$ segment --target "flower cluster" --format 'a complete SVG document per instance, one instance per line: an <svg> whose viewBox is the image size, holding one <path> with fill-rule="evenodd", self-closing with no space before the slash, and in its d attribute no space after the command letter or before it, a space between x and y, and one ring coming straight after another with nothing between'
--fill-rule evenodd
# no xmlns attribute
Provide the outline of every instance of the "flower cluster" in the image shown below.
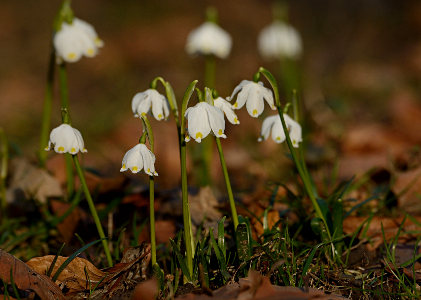
<svg viewBox="0 0 421 300"><path fill-rule="evenodd" d="M302 43L301 38L297 30L291 26L283 22L279 21L276 21L271 24L263 29L260 33L258 37L258 48L260 53L264 58L271 59L280 59L281 57L292 58L296 58L300 56L302 51Z"/></svg>
<svg viewBox="0 0 421 300"><path fill-rule="evenodd" d="M220 58L225 58L229 55L231 48L232 44L232 40L230 35L224 30L216 24L212 22L205 22L200 26L192 31L189 35L187 39L186 48L187 53L192 55L196 54L209 55L214 55Z"/></svg>
<svg viewBox="0 0 421 300"><path fill-rule="evenodd" d="M80 131L67 124L63 124L53 129L50 134L50 139L48 145L45 149L47 151L51 150L53 145L54 151L58 153L69 153L73 155L77 154L79 151L83 153L88 152L84 146L84 142Z"/></svg>
<svg viewBox="0 0 421 300"><path fill-rule="evenodd" d="M53 42L57 55L58 61L75 62L79 60L83 55L87 57L93 57L98 53L98 49L102 47L104 43L98 36L93 26L84 21L74 17L72 23L63 22L59 31L56 32L54 36Z"/></svg>

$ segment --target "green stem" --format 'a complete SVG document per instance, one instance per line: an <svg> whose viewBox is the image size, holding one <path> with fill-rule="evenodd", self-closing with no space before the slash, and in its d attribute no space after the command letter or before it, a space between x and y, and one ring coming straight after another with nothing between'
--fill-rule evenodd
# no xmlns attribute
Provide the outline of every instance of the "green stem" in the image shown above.
<svg viewBox="0 0 421 300"><path fill-rule="evenodd" d="M188 197L187 172L186 167L186 141L182 140L180 142L180 152L181 170L182 192L183 221L184 227L184 236L186 248L186 253L187 263L188 269L190 273L190 277L193 273L193 268L194 246L190 211ZM180 139L183 139L184 134L182 134Z"/></svg>
<svg viewBox="0 0 421 300"><path fill-rule="evenodd" d="M193 274L193 266L194 248L194 244L192 230L190 210L189 206L188 195L187 169L186 166L186 143L184 139L185 133L185 113L187 109L188 104L197 83L197 80L193 80L187 88L184 94L181 106L180 124L177 127L179 139L180 157L181 171L182 193L183 219L186 254L187 265L191 277Z"/></svg>
<svg viewBox="0 0 421 300"><path fill-rule="evenodd" d="M220 138L216 137L215 138L216 142L221 164L226 186L229 199L229 202L231 210L234 227L236 229L239 223L235 203L231 186L229 177L225 160L220 140Z"/></svg>
<svg viewBox="0 0 421 300"><path fill-rule="evenodd" d="M6 210L7 205L6 198L6 180L8 169L8 143L6 135L3 129L1 127L0 130L0 134L1 150L0 155L1 153L0 186L0 214L1 220L3 220L7 217Z"/></svg>
<svg viewBox="0 0 421 300"><path fill-rule="evenodd" d="M155 226L155 221L154 200L154 178L153 176L149 176L149 180L150 198L150 223L151 243L151 262L153 267L156 263L156 247Z"/></svg>
<svg viewBox="0 0 421 300"><path fill-rule="evenodd" d="M54 77L55 63L56 59L55 50L53 46L51 46L51 50L50 55L48 67L46 83L46 89L44 101L41 130L40 143L39 151L38 155L39 159L39 163L41 167L45 167L47 156L47 151L46 153L45 148L48 142L49 136L51 117L52 105L53 91Z"/></svg>
<svg viewBox="0 0 421 300"><path fill-rule="evenodd" d="M66 66L64 62L59 65L59 77L60 89L61 107L67 110L69 118L68 124L71 124L69 108L68 92L67 77ZM71 154L67 153L65 155L65 163L67 182L67 192L69 199L74 191L74 179Z"/></svg>
<svg viewBox="0 0 421 300"><path fill-rule="evenodd" d="M206 55L205 58L205 80L204 82L206 87L213 88L214 88L215 80L216 63L214 55Z"/></svg>
<svg viewBox="0 0 421 300"><path fill-rule="evenodd" d="M317 196L312 186L309 176L306 174L306 170L300 162L298 158L295 150L293 146L290 138L281 107L277 106L278 111L281 121L286 137L287 144L299 174L303 182L306 192L310 199L316 212L316 214L323 222L330 241L332 237L326 220L316 199Z"/></svg>
<svg viewBox="0 0 421 300"><path fill-rule="evenodd" d="M78 159L77 155L72 155L73 161L78 175L80 179L81 184L87 200L90 211L94 219L95 224L100 237L102 240L102 242L107 260L109 266L112 267L113 265L111 254L109 250L105 235L101 224L92 198L87 185L86 180Z"/></svg>

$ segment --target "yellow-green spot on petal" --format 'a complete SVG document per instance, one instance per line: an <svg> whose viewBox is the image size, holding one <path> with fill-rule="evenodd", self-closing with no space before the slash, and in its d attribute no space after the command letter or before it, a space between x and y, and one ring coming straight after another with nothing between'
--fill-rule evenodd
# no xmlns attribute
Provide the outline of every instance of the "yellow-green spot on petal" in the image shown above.
<svg viewBox="0 0 421 300"><path fill-rule="evenodd" d="M135 165L132 169L133 172L138 171L138 167L136 166Z"/></svg>
<svg viewBox="0 0 421 300"><path fill-rule="evenodd" d="M238 118L236 116L234 119L234 123L238 123Z"/></svg>
<svg viewBox="0 0 421 300"><path fill-rule="evenodd" d="M122 168L125 169L126 167L125 163L124 165L123 163Z"/></svg>
<svg viewBox="0 0 421 300"><path fill-rule="evenodd" d="M94 49L93 48L89 48L87 51L88 55L93 55L94 53Z"/></svg>
<svg viewBox="0 0 421 300"><path fill-rule="evenodd" d="M162 119L163 115L162 117L162 114L159 114L158 117L158 119Z"/></svg>
<svg viewBox="0 0 421 300"><path fill-rule="evenodd" d="M239 107L238 106L238 103L236 101L233 106L235 108Z"/></svg>
<svg viewBox="0 0 421 300"><path fill-rule="evenodd" d="M60 146L59 148L58 146L58 151L61 152L65 151L64 150L64 147Z"/></svg>
<svg viewBox="0 0 421 300"><path fill-rule="evenodd" d="M257 110L255 108L252 113L253 113L253 116L256 116L257 114Z"/></svg>
<svg viewBox="0 0 421 300"><path fill-rule="evenodd" d="M279 141L282 139L278 136L277 138L276 136L276 140Z"/></svg>
<svg viewBox="0 0 421 300"><path fill-rule="evenodd" d="M97 46L101 45L103 42L100 38L97 37L97 39L96 37L94 41Z"/></svg>
<svg viewBox="0 0 421 300"><path fill-rule="evenodd" d="M149 167L147 170L148 174L149 173L151 172Z"/></svg>
<svg viewBox="0 0 421 300"><path fill-rule="evenodd" d="M71 148L71 153L77 152L76 151L76 149L75 148Z"/></svg>
<svg viewBox="0 0 421 300"><path fill-rule="evenodd" d="M146 114L147 113L143 112L142 111L141 116L146 116Z"/></svg>
<svg viewBox="0 0 421 300"><path fill-rule="evenodd" d="M220 135L224 134L223 133L222 129L219 129L218 134Z"/></svg>
<svg viewBox="0 0 421 300"><path fill-rule="evenodd" d="M197 132L196 135L195 139L196 137L196 139L203 138L203 136L201 132Z"/></svg>
<svg viewBox="0 0 421 300"><path fill-rule="evenodd" d="M69 59L75 59L76 58L76 54L72 52L68 54L67 57Z"/></svg>

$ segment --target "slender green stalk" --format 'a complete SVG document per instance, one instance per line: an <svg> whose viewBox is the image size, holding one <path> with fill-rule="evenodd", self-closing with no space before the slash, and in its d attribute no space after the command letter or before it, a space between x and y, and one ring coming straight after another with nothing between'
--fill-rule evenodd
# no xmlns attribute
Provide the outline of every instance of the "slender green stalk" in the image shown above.
<svg viewBox="0 0 421 300"><path fill-rule="evenodd" d="M156 247L155 226L155 221L154 200L154 178L153 176L149 176L149 180L150 198L150 224L151 244L151 262L153 267L156 263Z"/></svg>
<svg viewBox="0 0 421 300"><path fill-rule="evenodd" d="M81 184L87 200L90 211L94 219L95 224L100 237L101 238L107 260L109 266L112 267L113 264L111 254L109 250L105 235L100 221L92 198L87 185L86 180L78 159L77 155L72 155L73 161L78 175L80 179Z"/></svg>
<svg viewBox="0 0 421 300"><path fill-rule="evenodd" d="M229 202L231 210L232 217L234 225L235 230L236 229L239 223L235 203L231 186L229 177L225 160L220 140L220 138L216 137L215 138L219 155L222 169L226 186L229 199Z"/></svg>
<svg viewBox="0 0 421 300"><path fill-rule="evenodd" d="M275 102L281 121L286 138L287 144L299 174L303 182L305 190L311 201L318 217L322 220L326 231L328 235L329 240L332 240L332 236L328 225L326 220L317 201L317 195L305 168L303 166L304 163L299 160L296 152L293 146L290 138L288 129L286 125L281 106L278 87L275 79L271 73L262 67L259 69L259 73L263 74L268 80L271 85L274 92Z"/></svg>
<svg viewBox="0 0 421 300"><path fill-rule="evenodd" d="M51 46L48 68L47 75L46 84L46 88L44 102L42 120L40 142L39 151L38 153L39 163L41 167L45 167L47 156L47 152L44 150L48 142L50 128L52 105L53 93L54 77L55 63L56 59L55 50L53 46Z"/></svg>
<svg viewBox="0 0 421 300"><path fill-rule="evenodd" d="M1 159L0 174L0 214L1 220L3 220L7 217L6 212L7 203L6 200L6 180L8 169L8 144L7 137L3 129L4 128L0 128L0 138L1 150L0 155Z"/></svg>
<svg viewBox="0 0 421 300"><path fill-rule="evenodd" d="M194 242L193 239L190 211L188 197L187 167L186 166L186 143L184 139L185 135L185 113L187 109L188 103L197 83L197 79L190 84L186 90L182 100L180 121L179 134L180 159L181 169L182 195L183 216L184 234L186 253L187 266L191 277L193 273Z"/></svg>
<svg viewBox="0 0 421 300"><path fill-rule="evenodd" d="M206 55L205 58L205 80L204 82L206 87L213 88L214 88L215 82L216 67L216 63L215 56L213 55Z"/></svg>
<svg viewBox="0 0 421 300"><path fill-rule="evenodd" d="M59 76L60 92L61 104L62 108L66 108L68 113L67 115L70 119L69 108L67 77L66 66L64 62L59 65ZM74 177L73 172L72 159L71 154L67 153L65 155L65 163L67 182L67 192L69 199L74 191Z"/></svg>

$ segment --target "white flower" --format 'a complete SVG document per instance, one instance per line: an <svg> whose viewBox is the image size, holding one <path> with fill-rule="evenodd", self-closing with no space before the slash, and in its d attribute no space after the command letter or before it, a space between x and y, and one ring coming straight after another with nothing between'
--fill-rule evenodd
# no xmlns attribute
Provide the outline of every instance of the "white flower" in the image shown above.
<svg viewBox="0 0 421 300"><path fill-rule="evenodd" d="M220 58L226 58L229 54L231 49L232 41L231 36L224 30L216 24L211 22L205 22L200 26L192 31L188 36L186 46L186 50L190 55L197 54L202 54L206 55L211 54L219 57Z"/></svg>
<svg viewBox="0 0 421 300"><path fill-rule="evenodd" d="M133 173L137 173L144 169L145 173L151 176L158 176L158 174L155 170L154 164L156 159L154 154L147 148L145 144L140 143L135 146L126 152L123 158L122 162L122 166L120 172L126 171L126 170L130 169Z"/></svg>
<svg viewBox="0 0 421 300"><path fill-rule="evenodd" d="M133 97L132 102L132 110L135 117L139 117L143 114L147 114L152 106L152 113L155 119L159 120L166 119L169 115L169 107L165 97L158 92L157 90L153 89L148 89L148 90L138 93Z"/></svg>
<svg viewBox="0 0 421 300"><path fill-rule="evenodd" d="M266 58L271 59L279 59L282 57L292 58L296 58L300 56L302 51L302 43L301 38L297 30L291 26L285 23L278 21L276 21L271 24L263 29L260 33L258 37L258 48L261 55Z"/></svg>
<svg viewBox="0 0 421 300"><path fill-rule="evenodd" d="M269 89L264 87L262 82L257 83L252 81L244 80L237 86L236 86L229 100L233 99L236 93L238 93L237 100L233 105L233 109L239 109L246 104L247 112L253 117L257 117L263 112L264 108L264 101L265 99L273 111L276 109L274 102L272 91Z"/></svg>
<svg viewBox="0 0 421 300"><path fill-rule="evenodd" d="M282 143L286 138L279 115L276 115L267 117L263 122L261 133L261 137L259 137L258 141L266 140L269 136L271 130L272 132L271 136L273 140L277 143ZM293 147L298 148L301 141L302 143L302 130L300 124L298 123L286 114L284 114L285 123L288 130Z"/></svg>
<svg viewBox="0 0 421 300"><path fill-rule="evenodd" d="M240 123L237 116L234 112L230 103L221 97L218 97L218 98L214 100L214 106L222 110L230 123L235 124L240 124Z"/></svg>
<svg viewBox="0 0 421 300"><path fill-rule="evenodd" d="M93 26L82 20L75 18L71 24L64 22L62 23L61 28L54 36L53 43L60 63L62 59L67 62L76 62L84 55L88 57L94 57L98 52L98 48L103 47L103 41L98 36Z"/></svg>
<svg viewBox="0 0 421 300"><path fill-rule="evenodd" d="M50 139L48 145L45 149L46 151L51 150L53 144L54 148L54 151L58 153L64 153L77 154L79 151L83 153L87 152L84 146L84 142L80 131L74 128L67 124L63 124L53 129L50 134Z"/></svg>
<svg viewBox="0 0 421 300"><path fill-rule="evenodd" d="M225 138L227 137L224 133L225 127L224 113L220 109L213 106L205 102L200 102L194 106L187 109L185 115L188 121L188 134L199 143L212 131L215 136ZM185 141L187 142L191 139L186 136Z"/></svg>

